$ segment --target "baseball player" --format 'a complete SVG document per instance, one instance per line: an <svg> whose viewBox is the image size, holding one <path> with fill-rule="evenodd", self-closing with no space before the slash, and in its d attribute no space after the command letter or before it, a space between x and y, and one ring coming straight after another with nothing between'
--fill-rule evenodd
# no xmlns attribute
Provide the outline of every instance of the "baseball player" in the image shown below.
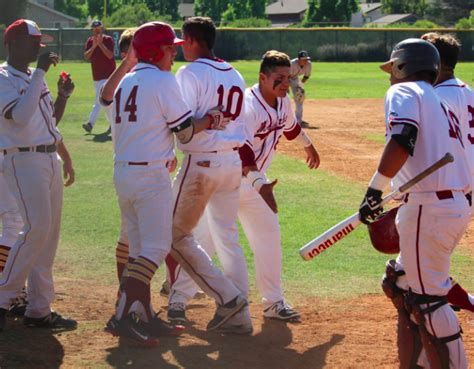
<svg viewBox="0 0 474 369"><path fill-rule="evenodd" d="M122 277L122 284L116 313L107 324L107 330L114 334L131 338L145 345L154 345L158 342L155 337L164 334L178 335L182 330L182 326L173 327L163 322L154 314L150 299L150 282L158 266L169 252L172 236L172 216L173 210L171 184L166 163L174 158L174 142L172 132L176 134L179 142L186 143L194 139L194 135L205 130L226 128L223 113L216 109L212 109L198 119L194 118L182 98L180 90L174 76L170 71L176 53L176 45L182 44L183 40L177 38L169 25L159 22L143 24L136 32L133 39L133 50L107 82L102 92L102 101L110 101L110 90L114 89L117 80L124 75L117 87L113 96L115 123L112 130L115 153L115 164L114 179L121 211L126 221L129 240L129 259ZM207 327L211 330L217 328L241 309L246 303L237 290L209 260L206 254L197 248L188 248L179 255L188 262L192 260L192 267L199 275L207 277L209 294L224 298L218 307L215 317ZM130 70L134 62L135 53L139 63Z"/></svg>
<svg viewBox="0 0 474 369"><path fill-rule="evenodd" d="M302 127L306 127L308 124L303 119L303 103L305 99L305 91L303 87L304 83L310 78L312 69L312 64L308 52L304 50L298 51L298 57L291 60L290 77L290 84L296 109L295 110L296 117L297 121ZM302 79L299 78L300 75L304 75Z"/></svg>
<svg viewBox="0 0 474 369"><path fill-rule="evenodd" d="M248 292L248 277L243 251L238 242L238 233L235 223L237 218L239 195L243 163L239 155L239 148L244 145L246 137L244 115L244 101L245 83L241 75L228 63L215 57L213 50L217 30L211 19L206 17L191 17L184 22L182 32L185 42L182 47L185 59L191 63L179 69L177 73L177 79L186 103L194 116L203 117L209 109L220 105L224 114L230 121L225 130L200 132L188 143L178 143L178 147L185 153L182 165L173 184L175 207L173 222L173 240L171 256L189 273L190 269L185 268L186 264L194 262L182 252L197 247L197 241L193 233L207 206L213 225L211 231L220 250L226 250L226 255L220 255L220 259L226 274L240 291L240 296L246 296ZM249 310L247 306L231 323L223 324L217 328L220 332L250 333L252 328ZM199 285L203 291L209 294L209 281L206 276L191 270L190 275ZM166 262L173 280L176 275L176 263L169 257ZM173 319L182 312L169 306L168 319ZM226 300L219 293L216 300L221 304Z"/></svg>
<svg viewBox="0 0 474 369"><path fill-rule="evenodd" d="M4 33L4 41L8 54L7 62L0 67L0 147L4 155L3 170L6 182L18 205L24 225L23 232L10 250L7 261L0 280L0 328L4 328L6 311L10 304L21 292L28 276L28 289L29 301L24 318L24 325L31 327L43 327L59 329L73 329L78 325L75 320L63 317L58 313L51 311L50 305L54 299L54 289L52 275L52 269L59 238L63 188L59 155L63 161L63 167L66 187L74 183L74 172L71 160L56 125L61 118L65 108L68 96L59 81L58 97L54 103L50 92L44 80L44 76L52 64L56 65L59 60L55 53L44 53L38 56L41 45L41 33L37 25L29 20L20 19L8 26ZM29 64L38 59L37 69L29 68Z"/></svg>
<svg viewBox="0 0 474 369"><path fill-rule="evenodd" d="M439 74L440 64L439 53L431 43L418 39L407 39L397 44L393 49L390 60L381 66L382 70L390 74L391 86L385 97L385 111L387 142L379 166L370 183L359 210L361 222L370 223L381 211L382 192L390 183L397 188L449 152L454 156L455 162L440 169L414 186L405 197L396 217L396 224L400 239L400 253L396 261L390 261L387 265L383 286L385 292L392 300L398 312L398 337L400 368L410 368L419 365L438 368L465 369L467 364L459 323L455 314L448 304L446 295L451 288L449 273L451 254L467 227L470 216L470 206L463 192L472 184L459 123L447 106L438 96L433 86ZM422 346L429 364L418 362Z"/></svg>
<svg viewBox="0 0 474 369"><path fill-rule="evenodd" d="M98 20L94 20L91 25L92 35L86 42L84 50L84 58L91 62L92 71L95 91L95 101L87 122L81 126L88 133L92 131L100 112L101 105L99 99L100 95L100 91L105 82L115 69L114 49L115 45L112 37L108 36L103 33L104 30L102 22ZM106 114L110 125L111 123L111 113L110 109L106 109Z"/></svg>
<svg viewBox="0 0 474 369"><path fill-rule="evenodd" d="M441 65L440 74L436 82L435 89L437 93L448 105L458 119L460 126L470 169L471 176L474 178L474 138L472 130L474 127L474 91L466 83L455 77L454 70L457 63L461 45L454 35L448 34L442 35L435 32L431 32L422 36L421 38L433 44L437 49L440 55ZM453 304L466 310L470 315L474 317L474 297L466 292L457 282L453 281L453 287L448 294L448 301ZM472 203L472 194L470 191L467 195Z"/></svg>
<svg viewBox="0 0 474 369"><path fill-rule="evenodd" d="M259 83L245 91L245 121L251 137L251 146L256 159L255 170L243 177L240 191L238 216L254 255L257 287L262 295L265 317L283 320L295 320L301 315L289 306L284 298L281 283L281 273L282 263L280 230L276 208L272 209L258 191L261 184L267 182L265 172L270 165L278 143L282 135L289 140L296 139L306 151L308 167L312 169L319 167L319 156L309 138L296 121L288 94L289 85L290 59L286 54L273 50L264 54L260 66ZM170 306L179 306L184 313L187 301L195 294L197 287L185 272L181 272L173 285L170 300ZM209 255L214 254L218 246L214 244L213 222L207 211L194 234ZM217 253L220 257L224 253L218 249ZM184 314L178 318L185 319Z"/></svg>

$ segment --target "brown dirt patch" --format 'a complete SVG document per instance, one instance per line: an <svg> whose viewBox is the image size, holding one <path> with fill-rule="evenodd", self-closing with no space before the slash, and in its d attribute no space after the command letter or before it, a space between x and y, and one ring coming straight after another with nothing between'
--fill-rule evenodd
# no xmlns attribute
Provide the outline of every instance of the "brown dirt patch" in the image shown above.
<svg viewBox="0 0 474 369"><path fill-rule="evenodd" d="M348 301L314 298L301 298L294 306L303 313L302 323L293 324L264 320L256 295L251 306L255 332L250 336L224 336L205 332L205 328L214 311L212 300L196 300L187 315L193 323L180 339L162 339L159 347L152 349L135 348L103 332L103 327L113 311L115 290L97 281L58 279L57 283L58 298L55 306L60 312L78 319L80 324L76 331L53 334L39 330L25 329L16 321L9 319L7 330L0 335L0 367L16 369L28 368L37 369L66 368L205 369L310 369L326 368L337 369L397 368L395 333L395 311L388 300L380 295L367 295ZM321 168L346 179L367 183L377 164L383 145L367 139L366 133L383 133L382 100L369 99L365 100L338 100L308 101L305 105L305 114L311 125L308 131L316 143L322 159ZM470 363L474 363L474 321L469 322L466 313L459 314L464 331L464 340ZM282 140L279 150L291 155L302 155L295 145ZM474 236L472 226L462 246L463 252L469 252L468 243ZM155 307L165 302L155 293Z"/></svg>
<svg viewBox="0 0 474 369"><path fill-rule="evenodd" d="M187 314L191 322L185 334L178 339L163 338L159 347L151 349L134 347L103 332L104 324L113 311L114 291L110 287L98 285L88 281L76 281L61 279L58 283L58 310L79 319L80 326L79 330L52 335L37 329L24 329L18 321L8 320L9 327L0 337L0 364L2 368L129 368L150 369L154 368L219 369L272 369L365 368L397 368L395 341L395 310L383 296L368 295L349 301L336 301L314 298L301 299L296 306L304 315L301 323L285 323L263 319L260 304L253 302L251 308L255 332L250 336L227 336L206 332L205 327L214 312L214 304L210 299L194 300ZM464 328L464 340L471 363L474 359L474 322L468 322L465 314L461 313L460 317ZM155 307L165 302L155 294Z"/></svg>

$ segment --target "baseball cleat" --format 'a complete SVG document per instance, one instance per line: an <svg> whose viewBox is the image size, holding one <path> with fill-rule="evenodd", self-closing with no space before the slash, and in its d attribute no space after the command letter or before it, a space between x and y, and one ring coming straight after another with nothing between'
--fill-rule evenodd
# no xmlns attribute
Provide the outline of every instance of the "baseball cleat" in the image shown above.
<svg viewBox="0 0 474 369"><path fill-rule="evenodd" d="M170 303L168 307L167 317L170 322L175 323L182 323L186 322L186 306L184 303L176 302L174 303Z"/></svg>
<svg viewBox="0 0 474 369"><path fill-rule="evenodd" d="M23 288L21 293L11 304L8 310L10 315L17 316L15 317L20 317L24 316L28 302L27 299L27 295L26 290L27 289Z"/></svg>
<svg viewBox="0 0 474 369"><path fill-rule="evenodd" d="M0 308L0 331L1 333L4 329L6 325L6 318L7 310L2 308Z"/></svg>
<svg viewBox="0 0 474 369"><path fill-rule="evenodd" d="M207 330L211 331L215 330L223 325L232 317L238 313L242 308L248 305L247 299L243 295L239 295L233 299L229 302L224 305L218 305L214 316L207 326Z"/></svg>
<svg viewBox="0 0 474 369"><path fill-rule="evenodd" d="M127 316L118 321L114 314L107 323L104 330L109 333L116 337L119 337L127 339L146 347L154 347L159 344L159 340L145 332L137 314L133 312Z"/></svg>
<svg viewBox="0 0 474 369"><path fill-rule="evenodd" d="M300 319L300 314L296 311L288 304L284 300L280 300L271 305L265 309L263 314L265 318L277 319L287 321L296 321Z"/></svg>
<svg viewBox="0 0 474 369"><path fill-rule="evenodd" d="M64 317L57 313L53 311L48 315L41 318L35 318L24 316L23 323L26 327L37 328L62 329L65 330L72 330L77 328L77 321L73 319Z"/></svg>
<svg viewBox="0 0 474 369"><path fill-rule="evenodd" d="M84 124L83 123L82 128L88 133L90 133L92 131L93 127L91 123L89 122Z"/></svg>
<svg viewBox="0 0 474 369"><path fill-rule="evenodd" d="M156 315L151 321L147 323L143 323L143 329L149 333L150 335L155 337L166 336L176 337L181 335L186 328L182 325L176 325L165 321L161 319Z"/></svg>

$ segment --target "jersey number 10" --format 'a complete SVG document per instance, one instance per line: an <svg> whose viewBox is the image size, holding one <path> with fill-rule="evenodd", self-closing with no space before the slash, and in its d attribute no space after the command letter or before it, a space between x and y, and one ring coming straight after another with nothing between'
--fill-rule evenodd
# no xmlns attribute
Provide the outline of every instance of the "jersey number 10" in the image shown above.
<svg viewBox="0 0 474 369"><path fill-rule="evenodd" d="M236 86L232 86L229 90L227 94L227 101L224 106L224 98L225 91L223 85L220 85L217 90L218 96L218 106L223 106L222 112L227 118L227 116L231 118L231 120L235 120L241 113L244 95L240 87Z"/></svg>

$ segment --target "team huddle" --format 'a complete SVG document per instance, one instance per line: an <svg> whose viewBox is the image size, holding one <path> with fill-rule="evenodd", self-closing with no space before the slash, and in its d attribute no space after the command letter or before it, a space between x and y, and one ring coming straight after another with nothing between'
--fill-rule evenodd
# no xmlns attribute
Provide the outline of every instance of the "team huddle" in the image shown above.
<svg viewBox="0 0 474 369"><path fill-rule="evenodd" d="M216 311L206 330L229 334L251 334L253 330L248 301L249 283L245 257L239 242L237 223L239 219L254 256L257 287L262 297L263 317L285 321L300 320L300 314L285 300L282 288L282 255L277 203L272 191L277 182L269 180L266 174L282 136L297 143L304 150L309 170L319 168L320 157L302 126L304 92L297 75L304 74L303 84L312 73L307 52L302 51L293 62L286 54L272 49L261 58L258 83L248 89L240 73L213 53L217 29L210 18L194 17L184 21L181 40L167 23L149 22L126 34L121 41L123 61L100 87L100 103L109 111L114 152L114 183L121 214L121 228L115 256L119 284L115 311L106 324L105 331L147 346L156 346L160 336L178 336L185 330L187 302L200 290L216 301ZM453 75L460 46L453 37L431 33L420 39L408 39L396 45L389 60L381 68L391 75L391 87L385 97L387 143L379 166L371 181L359 211L361 220L370 225L382 212L382 192L389 186L405 182L450 151L456 161L422 181L405 195L394 221L399 234L399 257L387 263L383 287L399 313L399 355L401 368L468 368L457 317L448 302L473 312L474 299L449 277L450 255L470 222L470 195L474 163L469 129L474 119L474 93ZM39 54L41 34L34 22L20 19L5 30L5 43L9 52L8 61L0 67L0 148L4 153L3 172L8 188L0 181L3 232L0 242L0 329L4 329L7 314L26 288L28 300L22 312L26 326L74 330L78 322L50 310L54 295L52 268L59 235L62 195L60 158L67 186L75 180L72 162L57 127L74 86L68 75L61 76L55 102L43 79L51 64L59 62L55 53L40 54L36 70L28 67ZM150 284L157 268L167 266L168 321L159 318L152 305ZM187 63L174 75L171 70L179 45ZM169 177L177 165L175 149L185 155L174 180ZM292 88L297 110L295 116L288 93ZM212 262L215 253L223 269Z"/></svg>

